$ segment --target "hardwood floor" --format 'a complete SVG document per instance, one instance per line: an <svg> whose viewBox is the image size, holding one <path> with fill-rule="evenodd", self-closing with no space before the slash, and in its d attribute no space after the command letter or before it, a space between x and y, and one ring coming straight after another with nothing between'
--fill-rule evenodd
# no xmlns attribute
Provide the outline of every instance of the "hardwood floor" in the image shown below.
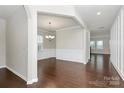
<svg viewBox="0 0 124 93"><path fill-rule="evenodd" d="M80 63L68 62L70 61L57 60L54 58L52 59L42 60L38 62L38 72L39 82L32 85L27 86L29 87L45 87L49 88L53 87L66 88L73 88L90 87L124 87L124 83L123 82L116 71L115 70L111 63L109 61L109 55L92 55L91 60L91 62L90 62L86 65Z"/></svg>
<svg viewBox="0 0 124 93"><path fill-rule="evenodd" d="M0 68L0 88L23 88L27 87L26 82L19 77L15 75L15 74L11 72L7 69L6 68L2 68L1 70Z"/></svg>
<svg viewBox="0 0 124 93"><path fill-rule="evenodd" d="M0 72L0 87L19 87L38 88L73 88L92 87L115 87L119 88L120 87L124 87L124 83L112 65L109 61L109 55L93 55L91 56L91 60L89 63L85 65L80 63L65 61L61 60L57 60L54 58L38 61L38 75L39 81L36 83L26 86L25 82L15 75L6 69L1 69Z"/></svg>

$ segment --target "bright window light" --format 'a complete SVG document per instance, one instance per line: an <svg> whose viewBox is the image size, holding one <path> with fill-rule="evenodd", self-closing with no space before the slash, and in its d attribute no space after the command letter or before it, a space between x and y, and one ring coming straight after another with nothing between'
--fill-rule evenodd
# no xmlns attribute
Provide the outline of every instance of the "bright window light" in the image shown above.
<svg viewBox="0 0 124 93"><path fill-rule="evenodd" d="M38 35L37 37L38 47L38 51L39 53L42 49L43 51L43 36L42 35Z"/></svg>
<svg viewBox="0 0 124 93"><path fill-rule="evenodd" d="M90 44L91 49L95 49L95 41L91 41Z"/></svg>
<svg viewBox="0 0 124 93"><path fill-rule="evenodd" d="M96 44L96 48L99 49L103 49L103 41L97 41Z"/></svg>

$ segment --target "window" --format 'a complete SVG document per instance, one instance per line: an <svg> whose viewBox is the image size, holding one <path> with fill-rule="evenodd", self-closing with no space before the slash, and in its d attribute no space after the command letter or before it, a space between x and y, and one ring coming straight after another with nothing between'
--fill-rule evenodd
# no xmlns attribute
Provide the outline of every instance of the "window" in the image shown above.
<svg viewBox="0 0 124 93"><path fill-rule="evenodd" d="M91 41L90 44L91 49L103 49L103 40L98 40L100 41Z"/></svg>
<svg viewBox="0 0 124 93"><path fill-rule="evenodd" d="M95 49L95 41L91 41L90 44L91 49Z"/></svg>
<svg viewBox="0 0 124 93"><path fill-rule="evenodd" d="M97 41L96 44L96 48L99 49L103 49L103 41Z"/></svg>
<svg viewBox="0 0 124 93"><path fill-rule="evenodd" d="M43 43L43 39L42 35L38 35L37 39L38 37L37 41L38 39L38 43Z"/></svg>
<svg viewBox="0 0 124 93"><path fill-rule="evenodd" d="M42 35L38 35L37 38L38 48L38 52L42 50L43 48L43 36Z"/></svg>

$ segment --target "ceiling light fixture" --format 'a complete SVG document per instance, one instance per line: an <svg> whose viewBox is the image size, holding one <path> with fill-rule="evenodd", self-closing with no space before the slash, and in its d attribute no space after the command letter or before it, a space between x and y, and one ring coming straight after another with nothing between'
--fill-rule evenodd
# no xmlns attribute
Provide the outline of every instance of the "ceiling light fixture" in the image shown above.
<svg viewBox="0 0 124 93"><path fill-rule="evenodd" d="M50 41L54 39L56 37L54 35L48 34L50 35L47 35L44 37ZM51 22L49 22L49 30L51 30Z"/></svg>
<svg viewBox="0 0 124 93"><path fill-rule="evenodd" d="M97 12L97 15L101 15L101 12Z"/></svg>

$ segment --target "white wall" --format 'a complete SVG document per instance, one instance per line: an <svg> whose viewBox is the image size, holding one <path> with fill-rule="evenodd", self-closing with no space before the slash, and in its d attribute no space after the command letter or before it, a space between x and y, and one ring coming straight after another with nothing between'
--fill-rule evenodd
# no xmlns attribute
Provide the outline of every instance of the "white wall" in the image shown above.
<svg viewBox="0 0 124 93"><path fill-rule="evenodd" d="M103 40L103 45L104 43L103 48L104 49L91 49L91 53L105 54L110 54L110 31L105 31L107 32L103 31L105 32L99 31L100 32L96 31L93 31L95 32L91 32L91 36L90 40L92 41L96 41Z"/></svg>
<svg viewBox="0 0 124 93"><path fill-rule="evenodd" d="M115 68L118 72L124 81L124 7L122 7L122 8L118 14L112 26L111 31L111 37L110 41L111 39L110 46L111 60L111 61Z"/></svg>
<svg viewBox="0 0 124 93"><path fill-rule="evenodd" d="M67 27L69 28L61 29L56 31L56 48L59 49L82 49L83 47L83 41L82 43L83 39L83 29L82 29L79 27Z"/></svg>
<svg viewBox="0 0 124 93"><path fill-rule="evenodd" d="M27 84L32 84L33 82L37 82L38 78L37 75L38 77L37 70L37 12L33 6L24 6L24 7L26 11L28 22L28 62L27 66L28 64L27 68L28 67L27 71L28 69L27 76Z"/></svg>
<svg viewBox="0 0 124 93"><path fill-rule="evenodd" d="M0 19L0 68L5 67L6 59L6 46L5 42L6 42L5 38L6 28L6 21L4 19Z"/></svg>
<svg viewBox="0 0 124 93"><path fill-rule="evenodd" d="M25 80L27 80L27 66L28 58L27 60L28 56L28 34L27 36L28 32L28 28L27 17L25 11L23 7L20 7L14 14L7 19L7 23L6 40L6 45L7 63L6 61L7 68L8 68L16 74L18 75Z"/></svg>
<svg viewBox="0 0 124 93"><path fill-rule="evenodd" d="M84 63L84 57L83 50L84 52L83 41L83 29L79 28L68 28L64 29L56 31L56 58L58 59L67 60L71 61Z"/></svg>
<svg viewBox="0 0 124 93"><path fill-rule="evenodd" d="M53 57L56 57L56 38L53 39L54 40L49 41L49 40L45 38L45 36L50 34L55 36L56 37L56 31L52 31L52 32L44 30L40 28L38 28L38 34L41 34L43 37L43 49L39 51L38 50L38 54L37 57L38 55L38 60L45 59Z"/></svg>

